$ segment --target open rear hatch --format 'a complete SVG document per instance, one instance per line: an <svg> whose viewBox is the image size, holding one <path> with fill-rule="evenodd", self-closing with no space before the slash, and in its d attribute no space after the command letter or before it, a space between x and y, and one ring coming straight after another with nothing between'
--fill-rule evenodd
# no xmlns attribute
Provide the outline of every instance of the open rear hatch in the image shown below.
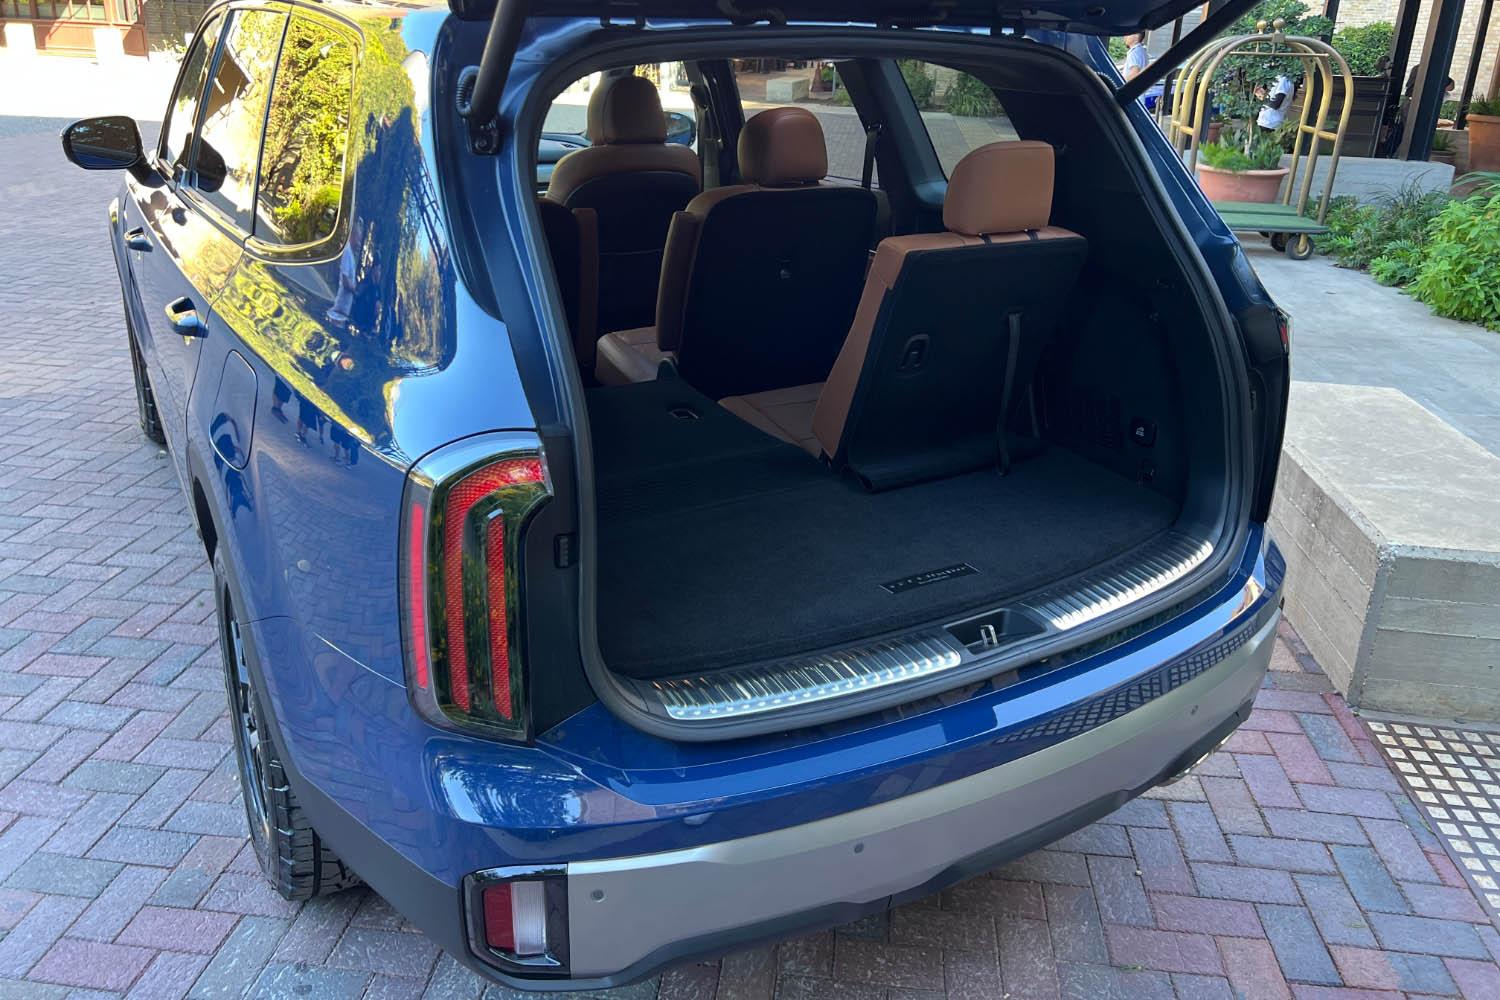
<svg viewBox="0 0 1500 1000"><path fill-rule="evenodd" d="M586 674L601 700L640 728L673 739L714 740L790 729L910 702L968 682L1015 683L1135 634L1208 585L1207 571L1222 568L1246 524L1240 360L1225 361L1233 327L1154 177L1129 144L1110 139L1119 172L1100 185L1074 175L1075 215L1122 213L1120 227L1149 225L1163 236L1157 260L1136 257L1139 232L1091 234L1091 295L1100 305L1073 357L1090 359L1053 376L1045 446L998 477L994 468L867 492L796 447L762 433L687 384L669 378L628 387L635 395L578 385L576 408L590 442L579 449L581 653ZM508 124L495 116L528 17L584 17L639 32L644 44L707 24L746 27L808 22L853 28L866 44L947 44L965 36L936 32L873 32L856 26L958 28L996 36L1038 29L1111 36L1164 25L1195 5L1190 2L1056 0L1042 9L955 0L797 1L762 8L730 0L449 0L459 18L490 21L481 64L458 88L473 153L498 153ZM1119 427L1132 437L1188 428L1177 482L1154 481L1133 450L1120 458ZM1158 393L1189 392L1155 409L1130 383L1149 368ZM1139 330L1161 339L1147 363L1138 348L1117 346ZM1207 409L1191 387L1212 369L1218 372ZM984 38L973 65L1002 44L1021 62L1021 45ZM1134 294L1129 319L1108 319L1108 309ZM1241 12L1251 0L1231 0L1210 19ZM1139 285L1153 267L1174 277ZM1102 151L1096 148L1069 161L1080 166ZM1099 87L1091 72L1076 87Z"/></svg>

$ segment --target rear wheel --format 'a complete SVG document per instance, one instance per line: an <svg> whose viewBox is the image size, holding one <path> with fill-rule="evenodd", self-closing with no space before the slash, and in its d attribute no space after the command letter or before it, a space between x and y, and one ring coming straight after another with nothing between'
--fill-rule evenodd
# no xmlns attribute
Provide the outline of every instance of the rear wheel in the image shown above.
<svg viewBox="0 0 1500 1000"><path fill-rule="evenodd" d="M130 328L127 312L127 338L129 346L138 410L138 418L143 435L149 440L159 445L165 445L166 441L161 422L157 410L145 365L133 332Z"/></svg>
<svg viewBox="0 0 1500 1000"><path fill-rule="evenodd" d="M288 900L304 900L360 884L360 880L322 840L305 815L292 790L269 728L248 664L241 626L224 570L222 553L215 553L214 570L220 625L221 647L241 791L252 843L262 871L281 895Z"/></svg>
<svg viewBox="0 0 1500 1000"><path fill-rule="evenodd" d="M1287 245L1287 234L1283 233L1275 233L1270 235L1270 245L1273 250L1277 252L1285 252Z"/></svg>
<svg viewBox="0 0 1500 1000"><path fill-rule="evenodd" d="M1285 249L1287 256L1293 260L1301 261L1310 258L1313 252L1313 242L1310 236L1305 234L1288 237Z"/></svg>

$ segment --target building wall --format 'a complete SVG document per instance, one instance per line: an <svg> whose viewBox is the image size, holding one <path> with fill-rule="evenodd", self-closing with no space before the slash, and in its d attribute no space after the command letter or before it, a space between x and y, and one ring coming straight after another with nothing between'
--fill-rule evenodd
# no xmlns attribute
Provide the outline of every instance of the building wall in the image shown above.
<svg viewBox="0 0 1500 1000"><path fill-rule="evenodd" d="M1455 80L1454 100L1460 95L1473 46L1482 5L1478 0L1468 0L1465 5L1454 57L1449 73ZM1340 0L1338 26L1358 26L1379 21L1395 22L1399 0ZM1491 94L1497 59L1500 55L1500 9L1492 16L1476 82L1475 96ZM1433 0L1422 0L1409 66L1415 66L1420 59Z"/></svg>
<svg viewBox="0 0 1500 1000"><path fill-rule="evenodd" d="M170 49L179 50L185 48L184 39L195 30L204 13L211 4L211 0L143 0L142 17L147 33L149 47L154 50Z"/></svg>

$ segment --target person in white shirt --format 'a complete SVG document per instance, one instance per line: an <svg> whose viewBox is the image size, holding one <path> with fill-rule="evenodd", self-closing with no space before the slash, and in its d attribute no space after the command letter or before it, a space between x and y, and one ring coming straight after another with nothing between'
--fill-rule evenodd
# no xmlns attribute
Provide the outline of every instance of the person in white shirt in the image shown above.
<svg viewBox="0 0 1500 1000"><path fill-rule="evenodd" d="M1125 36L1127 50L1123 70L1123 75L1126 81L1132 80L1148 67L1150 58L1146 43L1148 36L1144 33L1136 33Z"/></svg>
<svg viewBox="0 0 1500 1000"><path fill-rule="evenodd" d="M1295 85L1289 76L1283 74L1278 76L1269 94L1264 86L1255 88L1255 96L1265 101L1257 117L1257 123L1260 128L1270 131L1276 131L1284 122L1296 89Z"/></svg>

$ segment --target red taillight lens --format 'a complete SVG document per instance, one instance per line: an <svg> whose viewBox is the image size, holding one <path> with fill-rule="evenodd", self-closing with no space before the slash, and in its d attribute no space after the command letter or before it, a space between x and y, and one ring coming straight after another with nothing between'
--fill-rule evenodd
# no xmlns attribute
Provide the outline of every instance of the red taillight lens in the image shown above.
<svg viewBox="0 0 1500 1000"><path fill-rule="evenodd" d="M520 540L526 519L549 494L541 455L535 450L494 455L473 463L461 460L484 447L485 438L463 441L453 456L440 452L418 464L409 486L406 545L405 583L408 660L415 695L431 717L509 737L525 736L518 637L512 633L520 592Z"/></svg>
<svg viewBox="0 0 1500 1000"><path fill-rule="evenodd" d="M491 948L519 957L528 957L547 954L548 948L546 886L542 881L529 880L494 884L483 888L484 938Z"/></svg>

